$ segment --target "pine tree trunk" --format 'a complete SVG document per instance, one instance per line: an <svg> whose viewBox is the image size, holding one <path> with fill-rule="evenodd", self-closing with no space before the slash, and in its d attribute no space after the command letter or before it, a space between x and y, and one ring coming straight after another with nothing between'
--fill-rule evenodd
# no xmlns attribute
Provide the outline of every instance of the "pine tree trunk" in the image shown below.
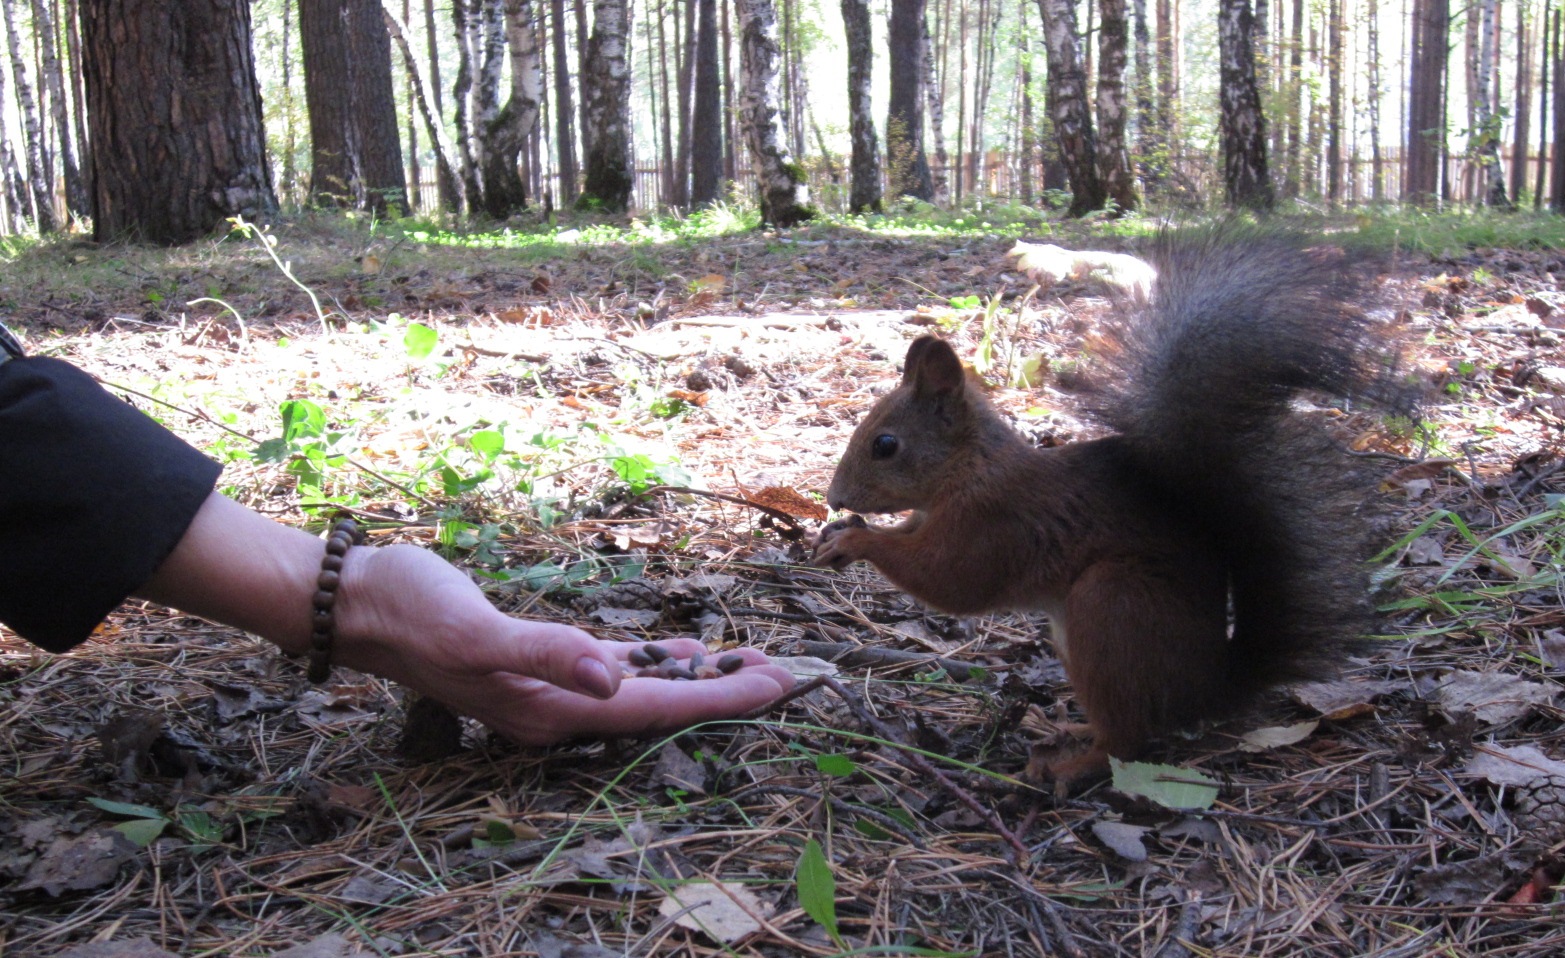
<svg viewBox="0 0 1565 958"><path fill-rule="evenodd" d="M91 143L88 137L85 94L84 90L82 46L80 36L80 18L77 0L67 0L64 24L68 57L71 65L67 75L73 107L73 124L79 152L78 160L86 206L86 213L90 216L93 200L94 185L92 181L93 160Z"/></svg>
<svg viewBox="0 0 1565 958"><path fill-rule="evenodd" d="M52 158L48 154L39 111L28 75L28 65L23 56L14 0L0 0L0 10L3 10L14 86L23 129L22 151L25 158L27 179L30 196L30 217L40 234L58 230L59 218L55 206L52 186L53 176Z"/></svg>
<svg viewBox="0 0 1565 958"><path fill-rule="evenodd" d="M299 19L312 145L311 199L317 203L404 214L408 210L391 70L389 37L380 0L299 0Z"/></svg>
<svg viewBox="0 0 1565 958"><path fill-rule="evenodd" d="M628 208L633 190L629 96L630 73L629 46L630 25L627 0L594 0L594 22L588 42L585 73L582 79L585 114L584 139L589 145L584 153L585 184L577 205L620 213Z"/></svg>
<svg viewBox="0 0 1565 958"><path fill-rule="evenodd" d="M1328 55L1325 66L1328 74L1328 97L1329 119L1327 127L1327 201L1334 206L1341 202L1342 184L1342 68L1343 31L1342 16L1342 0L1330 0L1327 13Z"/></svg>
<svg viewBox="0 0 1565 958"><path fill-rule="evenodd" d="M771 0L738 0L737 7L741 32L741 69L744 75L740 100L740 116L757 181L761 214L764 221L778 227L793 226L816 215L808 202L808 193L802 170L787 151L785 133L779 112L779 67L781 58L777 40L777 25Z"/></svg>
<svg viewBox="0 0 1565 958"><path fill-rule="evenodd" d="M690 169L693 131L692 127L693 93L698 5L696 0L685 0L686 10L683 33L679 47L677 98L678 106L678 139L675 154L675 189L674 204L681 209L691 209Z"/></svg>
<svg viewBox="0 0 1565 958"><path fill-rule="evenodd" d="M717 15L717 0L696 0L698 11L692 122L692 149L691 154L692 206L699 207L717 202L722 197L724 139L724 122L720 84L719 42Z"/></svg>
<svg viewBox="0 0 1565 958"><path fill-rule="evenodd" d="M1157 130L1165 165L1161 172L1166 175L1172 171L1179 140L1177 125L1179 94L1177 29L1175 23L1176 7L1173 0L1156 0L1155 7L1157 86Z"/></svg>
<svg viewBox="0 0 1565 958"><path fill-rule="evenodd" d="M872 26L868 0L841 0L847 46L851 152L849 211L856 213L869 211L880 212L882 204L879 147L872 111L871 88L873 59Z"/></svg>
<svg viewBox="0 0 1565 958"><path fill-rule="evenodd" d="M1550 110L1551 41L1553 17L1552 4L1545 3L1539 25L1540 45L1539 77L1540 81L1539 110L1539 160L1535 176L1533 203L1534 210L1541 210L1545 197L1550 155L1549 138L1551 133Z"/></svg>
<svg viewBox="0 0 1565 958"><path fill-rule="evenodd" d="M1275 199L1267 167L1265 128L1256 81L1252 41L1253 19L1249 0L1220 0L1219 12L1220 78L1220 125L1223 148L1225 190L1228 203L1232 206L1268 211L1275 205Z"/></svg>
<svg viewBox="0 0 1565 958"><path fill-rule="evenodd" d="M661 161L659 165L660 191L662 204L669 207L677 206L674 179L675 173L673 131L674 126L668 53L669 41L664 27L670 18L667 6L670 0L659 0L656 13L648 2L649 15L646 19L649 53L656 58L649 64L649 80L655 81L657 93L652 107L661 149ZM651 39L654 22L656 26L656 40ZM655 75L651 68L656 66Z"/></svg>
<svg viewBox="0 0 1565 958"><path fill-rule="evenodd" d="M928 202L934 198L934 189L924 147L923 86L921 82L923 51L925 0L892 0L889 23L890 87L886 142L888 188L893 196L908 195Z"/></svg>
<svg viewBox="0 0 1565 958"><path fill-rule="evenodd" d="M59 39L55 24L53 0L33 0L34 24L38 37L43 78L49 101L51 120L60 149L67 214L82 220L90 215L90 200L78 161L75 140L68 116L64 74L58 53Z"/></svg>
<svg viewBox="0 0 1565 958"><path fill-rule="evenodd" d="M1290 198L1297 198L1302 191L1303 179L1301 164L1305 116L1303 80L1304 18L1304 0L1293 0L1289 67L1287 155L1284 174L1284 195Z"/></svg>
<svg viewBox="0 0 1565 958"><path fill-rule="evenodd" d="M1434 206L1439 197L1444 139L1443 132L1444 120L1443 116L1447 34L1449 25L1448 0L1415 0L1414 41L1412 49L1408 119L1407 162L1403 199L1413 205Z"/></svg>
<svg viewBox="0 0 1565 958"><path fill-rule="evenodd" d="M426 133L430 138L435 156L438 197L441 208L453 212L463 212L465 208L462 183L453 164L453 147L427 92L431 89L425 85L409 43L405 25L388 9L383 9L383 16L388 32L403 58L413 91L412 98L424 122Z"/></svg>
<svg viewBox="0 0 1565 958"><path fill-rule="evenodd" d="M1517 4L1516 29L1517 65L1516 69L1514 119L1515 125L1510 183L1519 202L1527 181L1532 82L1528 20L1528 3L1521 2Z"/></svg>
<svg viewBox="0 0 1565 958"><path fill-rule="evenodd" d="M571 207L576 199L578 188L577 158L574 146L573 122L574 114L566 36L565 0L551 0L552 47L554 71L556 144L560 186L560 206Z"/></svg>
<svg viewBox="0 0 1565 958"><path fill-rule="evenodd" d="M1080 217L1102 208L1108 196L1097 173L1097 145L1088 106L1086 77L1081 66L1076 45L1077 30L1074 4L1069 0L1038 0L1045 41L1048 51L1048 104L1061 159L1072 191L1072 201L1068 211L1071 217Z"/></svg>
<svg viewBox="0 0 1565 958"><path fill-rule="evenodd" d="M157 0L83 0L81 7L85 82L94 164L94 236L100 240L129 237L160 244L181 244L203 237L230 217L265 218L277 211L265 155L260 92L254 68L248 0L212 0L202 3L171 4ZM207 37L207 43L193 48L188 37Z"/></svg>
<svg viewBox="0 0 1565 958"><path fill-rule="evenodd" d="M1139 205L1126 142L1127 112L1125 98L1125 76L1129 27L1125 0L1100 0L1099 75L1097 94L1098 130L1099 134L1097 160L1103 187L1122 213L1134 211Z"/></svg>
<svg viewBox="0 0 1565 958"><path fill-rule="evenodd" d="M1018 162L1019 174L1020 201L1025 206L1033 206L1035 199L1034 171L1036 163L1035 158L1038 147L1033 94L1032 53L1026 13L1027 9L1027 0L1021 0L1018 6L1020 109L1021 124Z"/></svg>

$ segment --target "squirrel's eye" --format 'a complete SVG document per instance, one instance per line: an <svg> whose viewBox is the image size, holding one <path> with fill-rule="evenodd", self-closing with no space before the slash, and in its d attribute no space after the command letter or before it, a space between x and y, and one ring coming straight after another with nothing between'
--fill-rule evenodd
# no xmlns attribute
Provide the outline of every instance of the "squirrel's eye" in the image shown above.
<svg viewBox="0 0 1565 958"><path fill-rule="evenodd" d="M888 434L883 434L876 437L872 443L871 452L873 459L880 460L889 458L897 451L898 441L895 436Z"/></svg>

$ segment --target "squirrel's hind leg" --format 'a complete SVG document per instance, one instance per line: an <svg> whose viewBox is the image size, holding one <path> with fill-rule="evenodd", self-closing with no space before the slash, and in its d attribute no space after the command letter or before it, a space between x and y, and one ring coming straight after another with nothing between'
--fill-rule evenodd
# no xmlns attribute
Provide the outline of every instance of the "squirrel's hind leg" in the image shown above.
<svg viewBox="0 0 1565 958"><path fill-rule="evenodd" d="M1185 554L1176 562L1133 556L1101 561L1087 568L1071 586L1065 604L1066 672L1093 733L1094 745L1088 752L1052 766L1057 781L1064 777L1079 778L1108 769L1108 756L1127 760L1139 757L1154 739L1224 710L1228 654L1226 580L1218 564Z"/></svg>

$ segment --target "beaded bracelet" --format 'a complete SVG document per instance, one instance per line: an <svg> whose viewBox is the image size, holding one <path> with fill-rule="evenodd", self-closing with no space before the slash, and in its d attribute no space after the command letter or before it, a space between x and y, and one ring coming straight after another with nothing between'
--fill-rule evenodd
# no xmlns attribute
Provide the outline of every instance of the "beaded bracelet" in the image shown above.
<svg viewBox="0 0 1565 958"><path fill-rule="evenodd" d="M352 519L343 519L335 524L326 544L320 573L317 580L318 591L314 592L311 643L308 655L307 677L311 683L320 684L328 679L331 669L331 656L335 624L333 611L345 556L350 547L364 544L364 533Z"/></svg>

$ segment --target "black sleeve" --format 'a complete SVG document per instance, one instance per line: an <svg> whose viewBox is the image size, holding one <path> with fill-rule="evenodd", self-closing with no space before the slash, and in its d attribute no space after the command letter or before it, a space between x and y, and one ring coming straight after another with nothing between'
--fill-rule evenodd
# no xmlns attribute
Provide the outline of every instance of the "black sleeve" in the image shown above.
<svg viewBox="0 0 1565 958"><path fill-rule="evenodd" d="M61 360L33 357L0 362L0 621L28 640L51 651L64 651L83 641L103 618L148 579L175 546L213 488L222 468L127 403L105 391L87 374Z"/></svg>

